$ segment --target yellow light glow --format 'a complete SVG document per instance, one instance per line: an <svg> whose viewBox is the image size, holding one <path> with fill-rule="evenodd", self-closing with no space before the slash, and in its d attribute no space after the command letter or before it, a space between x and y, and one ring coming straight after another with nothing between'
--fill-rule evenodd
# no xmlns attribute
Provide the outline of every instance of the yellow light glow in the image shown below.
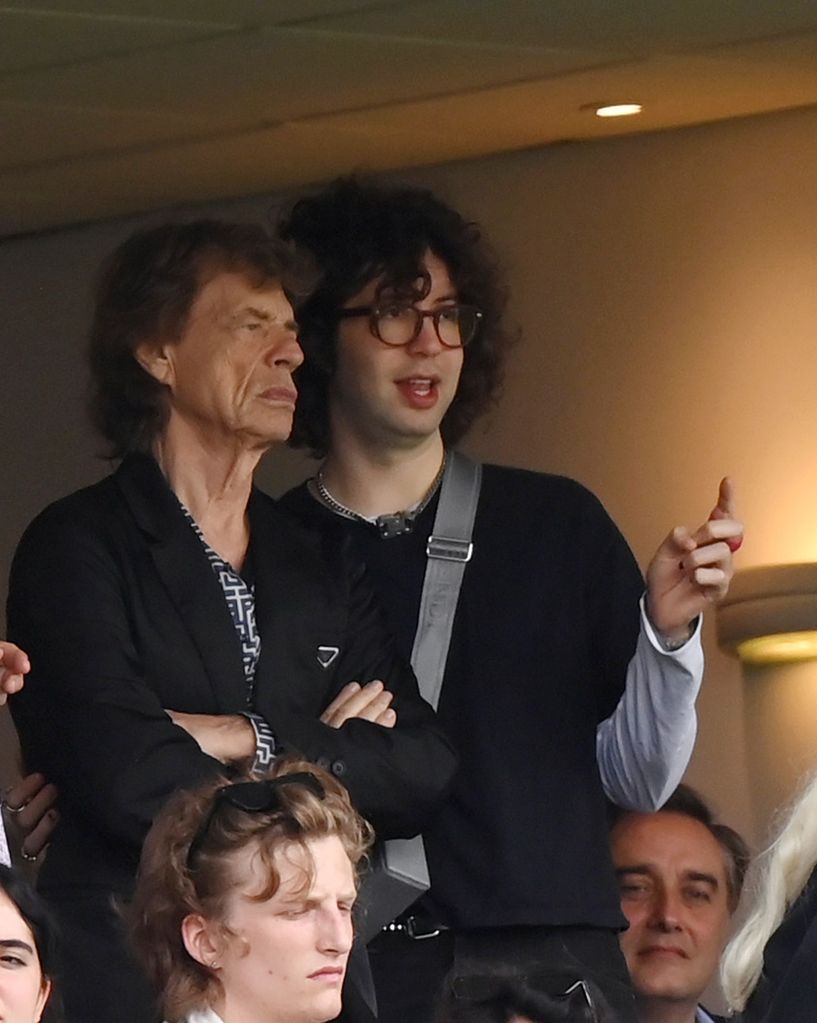
<svg viewBox="0 0 817 1023"><path fill-rule="evenodd" d="M633 103L624 103L599 106L595 108L596 116L603 117L619 117L630 116L641 113L643 107L639 104Z"/></svg>
<svg viewBox="0 0 817 1023"><path fill-rule="evenodd" d="M737 645L737 652L741 662L753 664L768 664L793 662L817 659L817 630L775 634L752 638Z"/></svg>

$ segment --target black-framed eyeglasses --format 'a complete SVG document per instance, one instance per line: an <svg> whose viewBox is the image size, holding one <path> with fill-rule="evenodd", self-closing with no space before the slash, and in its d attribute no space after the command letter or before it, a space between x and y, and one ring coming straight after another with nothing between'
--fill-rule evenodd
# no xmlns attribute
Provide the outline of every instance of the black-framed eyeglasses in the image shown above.
<svg viewBox="0 0 817 1023"><path fill-rule="evenodd" d="M414 341L420 333L424 318L431 318L437 336L441 344L448 348L464 347L472 341L477 334L483 315L482 311L472 305L458 303L439 307L433 310L422 310L410 304L390 303L371 306L359 306L341 309L338 314L341 319L366 316L369 320L369 326L373 335L384 344L391 347L403 347Z"/></svg>
<svg viewBox="0 0 817 1023"><path fill-rule="evenodd" d="M247 813L263 813L282 809L283 805L280 798L280 789L286 785L300 785L306 788L319 799L323 800L325 796L324 787L316 776L307 772L295 772L270 779L235 783L221 787L215 792L210 810L190 845L186 859L187 867L191 867L207 836L214 820L220 810L225 804Z"/></svg>

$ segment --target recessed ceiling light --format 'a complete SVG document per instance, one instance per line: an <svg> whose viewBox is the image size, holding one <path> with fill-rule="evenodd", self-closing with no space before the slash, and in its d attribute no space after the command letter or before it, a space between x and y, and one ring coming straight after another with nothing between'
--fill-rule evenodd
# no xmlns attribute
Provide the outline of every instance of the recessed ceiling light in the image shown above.
<svg viewBox="0 0 817 1023"><path fill-rule="evenodd" d="M620 103L622 104L594 105L592 107L597 117L622 117L635 115L641 113L643 107L639 104L633 103Z"/></svg>

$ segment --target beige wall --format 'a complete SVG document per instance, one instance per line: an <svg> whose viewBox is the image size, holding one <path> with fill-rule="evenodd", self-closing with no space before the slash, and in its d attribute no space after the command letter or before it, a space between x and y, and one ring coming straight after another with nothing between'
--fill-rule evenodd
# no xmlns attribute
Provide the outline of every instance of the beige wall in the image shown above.
<svg viewBox="0 0 817 1023"><path fill-rule="evenodd" d="M672 524L696 524L707 516L722 473L734 475L749 529L741 565L817 558L817 401L814 396L817 377L817 111L806 110L694 129L587 144L573 144L413 172L408 179L430 185L483 223L508 270L514 293L513 312L524 337L513 357L503 403L469 440L469 449L489 459L574 475L599 493L644 564ZM3 580L14 543L25 523L45 502L102 474L82 419L82 351L89 279L96 262L132 225L119 222L0 244L3 367L0 562ZM780 798L807 757L816 725L817 666L804 666L779 700L775 684L753 678L748 701L737 664L717 653L711 617L705 631L708 666L698 745L688 778L713 798L725 817L759 840L770 805ZM306 463L290 454L282 470L268 469L264 481L275 490L298 478ZM271 201L262 199L218 206L219 213L247 218L266 213ZM797 746L796 765L787 765L789 746Z"/></svg>

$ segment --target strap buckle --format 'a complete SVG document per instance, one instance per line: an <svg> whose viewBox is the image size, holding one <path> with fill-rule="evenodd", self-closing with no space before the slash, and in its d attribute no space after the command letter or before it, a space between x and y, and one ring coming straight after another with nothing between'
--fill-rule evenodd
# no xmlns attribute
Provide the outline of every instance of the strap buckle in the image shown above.
<svg viewBox="0 0 817 1023"><path fill-rule="evenodd" d="M411 940L422 940L437 937L442 933L442 928L424 923L421 919L416 916L410 916L404 920L405 933Z"/></svg>
<svg viewBox="0 0 817 1023"><path fill-rule="evenodd" d="M443 931L449 929L445 926L434 922L421 915L410 915L395 919L382 928L382 933L395 934L400 934L411 940L417 941L436 937L440 935Z"/></svg>
<svg viewBox="0 0 817 1023"><path fill-rule="evenodd" d="M473 551L473 542L450 537L430 535L425 549L427 557L447 561L466 563L470 561Z"/></svg>

